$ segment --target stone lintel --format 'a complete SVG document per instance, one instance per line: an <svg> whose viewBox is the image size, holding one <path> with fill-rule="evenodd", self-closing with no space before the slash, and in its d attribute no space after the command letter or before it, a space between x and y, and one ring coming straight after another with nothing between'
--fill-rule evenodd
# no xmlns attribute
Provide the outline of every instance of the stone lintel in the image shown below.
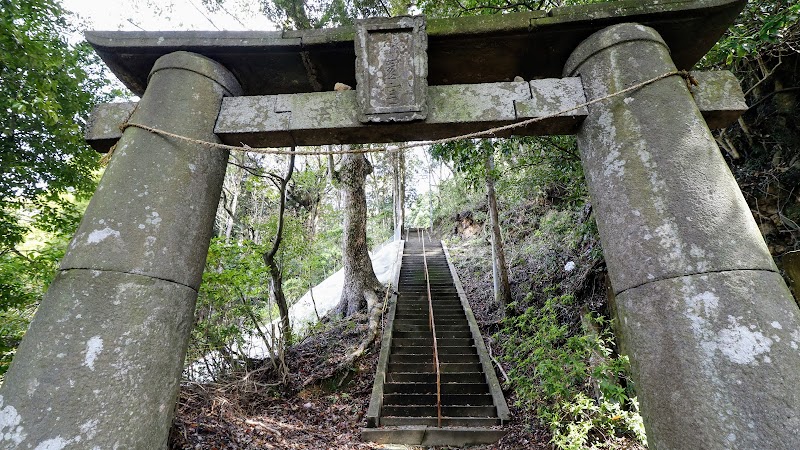
<svg viewBox="0 0 800 450"><path fill-rule="evenodd" d="M478 131L527 119L554 114L585 102L580 77L569 78L462 85L432 86L428 88L428 117L424 121L404 123L363 124L359 119L359 110L356 91L341 91L224 98L215 131L222 141L231 145L246 144L253 147L281 147L293 145L319 145L337 143L371 143L413 141L448 137ZM695 102L711 128L725 127L734 121L747 109L741 89L735 77L729 71L691 73L699 85L691 87ZM86 135L89 143L99 151L107 151L121 135L119 128L135 106L131 103L100 104L93 112ZM515 130L498 133L496 136L574 134L586 114L586 108L581 108L559 116L546 119Z"/></svg>

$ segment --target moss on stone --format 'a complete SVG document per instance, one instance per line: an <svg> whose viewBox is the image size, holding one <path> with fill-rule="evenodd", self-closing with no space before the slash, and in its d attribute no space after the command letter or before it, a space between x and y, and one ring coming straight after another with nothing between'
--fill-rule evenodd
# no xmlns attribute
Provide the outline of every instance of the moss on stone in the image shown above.
<svg viewBox="0 0 800 450"><path fill-rule="evenodd" d="M446 19L433 19L428 21L427 26L428 35L434 37L438 36L445 37L449 35L482 34L480 33L510 31L527 32L530 26L531 20L546 17L545 11L533 11L521 13L509 14L486 15L456 18Z"/></svg>

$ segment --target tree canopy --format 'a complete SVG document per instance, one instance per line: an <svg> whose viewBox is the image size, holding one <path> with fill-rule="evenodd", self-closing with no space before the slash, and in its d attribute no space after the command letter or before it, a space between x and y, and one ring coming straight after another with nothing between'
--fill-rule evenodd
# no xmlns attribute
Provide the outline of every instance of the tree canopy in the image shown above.
<svg viewBox="0 0 800 450"><path fill-rule="evenodd" d="M73 30L68 21L68 16L56 0L0 1L0 374L4 373L10 358L61 258L68 238L79 222L85 200L94 190L99 157L84 141L82 127L92 107L100 98L102 88L109 83L100 72L93 52L87 44L72 45L67 38Z"/></svg>
<svg viewBox="0 0 800 450"><path fill-rule="evenodd" d="M82 128L106 81L93 66L97 59L87 44L71 45L66 38L71 30L65 12L55 0L14 1L0 0L0 130L0 249L7 249L21 242L32 226L49 231L71 229L78 216L71 202L63 199L62 194L70 192L78 198L90 194L95 186L94 172L98 167L98 155L84 143ZM35 211L33 215L24 217L20 214L23 209Z"/></svg>

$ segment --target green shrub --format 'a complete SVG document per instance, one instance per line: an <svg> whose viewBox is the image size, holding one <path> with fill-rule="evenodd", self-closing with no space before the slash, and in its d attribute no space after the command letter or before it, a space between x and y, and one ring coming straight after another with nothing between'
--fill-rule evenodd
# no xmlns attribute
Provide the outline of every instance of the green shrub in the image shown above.
<svg viewBox="0 0 800 450"><path fill-rule="evenodd" d="M629 438L645 442L644 430L636 401L627 378L628 366L627 357L613 355L608 321L590 314L587 320L601 330L599 334L585 329L574 319L574 299L571 295L549 296L542 307L531 306L522 315L505 318L498 342L502 342L503 360L510 363L509 378L514 385L519 407L536 411L536 415L553 433L552 443L559 449L612 448L618 439ZM594 399L593 390L598 398Z"/></svg>

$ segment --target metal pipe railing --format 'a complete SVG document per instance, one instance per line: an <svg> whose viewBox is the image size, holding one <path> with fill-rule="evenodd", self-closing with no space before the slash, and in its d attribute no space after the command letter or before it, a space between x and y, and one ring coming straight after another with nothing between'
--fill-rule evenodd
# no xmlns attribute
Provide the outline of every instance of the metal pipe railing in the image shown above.
<svg viewBox="0 0 800 450"><path fill-rule="evenodd" d="M434 363L436 371L437 405L437 424L440 429L441 427L442 416L441 409L441 376L436 332L433 309L429 275L426 255L424 229L420 229L422 245L424 269L429 307L429 325L432 333L433 341L433 349Z"/></svg>

